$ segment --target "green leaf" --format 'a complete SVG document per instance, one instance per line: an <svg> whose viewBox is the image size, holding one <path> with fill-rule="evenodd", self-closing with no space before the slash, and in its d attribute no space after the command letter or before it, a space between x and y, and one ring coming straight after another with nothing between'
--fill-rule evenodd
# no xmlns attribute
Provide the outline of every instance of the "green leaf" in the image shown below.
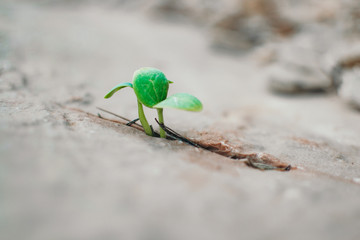
<svg viewBox="0 0 360 240"><path fill-rule="evenodd" d="M133 81L135 94L141 103L150 108L151 108L158 103L166 99L169 86L169 82L165 76L160 70L153 68L142 68L134 72L134 79Z"/></svg>
<svg viewBox="0 0 360 240"><path fill-rule="evenodd" d="M202 110L202 104L199 99L189 94L185 93L178 93L169 97L163 101L152 107L157 108L171 108L184 110L191 111L195 111L197 112Z"/></svg>
<svg viewBox="0 0 360 240"><path fill-rule="evenodd" d="M116 86L112 89L110 91L104 98L106 98L106 99L111 97L114 93L121 89L126 87L130 87L133 88L133 87L132 83L125 82L127 83L122 83Z"/></svg>

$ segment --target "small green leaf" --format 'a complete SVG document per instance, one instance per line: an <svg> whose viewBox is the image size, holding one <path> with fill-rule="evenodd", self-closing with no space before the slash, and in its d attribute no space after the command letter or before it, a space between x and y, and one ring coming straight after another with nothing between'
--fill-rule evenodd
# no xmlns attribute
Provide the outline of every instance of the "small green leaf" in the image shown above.
<svg viewBox="0 0 360 240"><path fill-rule="evenodd" d="M171 84L174 82L169 80L168 79L168 83Z"/></svg>
<svg viewBox="0 0 360 240"><path fill-rule="evenodd" d="M157 108L171 108L184 110L191 111L201 111L202 109L202 104L199 99L189 94L185 93L178 93L171 96L159 103L152 107Z"/></svg>
<svg viewBox="0 0 360 240"><path fill-rule="evenodd" d="M130 87L133 88L133 87L132 83L125 82L127 83L122 83L116 86L112 89L110 91L104 98L106 98L106 99L111 97L114 93L121 89L126 87Z"/></svg>
<svg viewBox="0 0 360 240"><path fill-rule="evenodd" d="M137 97L141 103L150 108L151 108L158 103L166 99L169 85L169 82L163 73L159 69L152 68L146 67L148 68L142 68L136 71L135 70L133 83L134 85L134 90Z"/></svg>

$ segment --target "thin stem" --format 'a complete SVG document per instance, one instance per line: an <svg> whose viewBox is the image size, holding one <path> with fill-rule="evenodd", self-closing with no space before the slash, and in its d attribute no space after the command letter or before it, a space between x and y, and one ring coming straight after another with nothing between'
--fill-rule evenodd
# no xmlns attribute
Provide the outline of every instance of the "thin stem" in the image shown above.
<svg viewBox="0 0 360 240"><path fill-rule="evenodd" d="M153 132L150 126L149 125L144 113L143 107L141 102L138 99L138 112L140 121L144 129L146 134L150 136L153 136Z"/></svg>
<svg viewBox="0 0 360 240"><path fill-rule="evenodd" d="M170 128L166 126L162 123L160 123L156 118L155 121L159 124L160 128L164 130L168 135L170 140L179 140L188 144L195 147L200 148L202 148L211 151L205 147L190 140L182 136L181 135Z"/></svg>
<svg viewBox="0 0 360 240"><path fill-rule="evenodd" d="M159 122L160 124L164 124L163 111L163 110L164 109L161 108L157 109L158 116L159 118ZM162 138L166 138L166 133L160 126L160 137Z"/></svg>

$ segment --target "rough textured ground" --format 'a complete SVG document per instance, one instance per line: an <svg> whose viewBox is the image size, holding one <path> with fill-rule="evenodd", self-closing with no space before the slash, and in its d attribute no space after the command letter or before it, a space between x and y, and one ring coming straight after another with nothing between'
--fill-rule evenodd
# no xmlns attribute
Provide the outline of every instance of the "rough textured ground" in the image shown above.
<svg viewBox="0 0 360 240"><path fill-rule="evenodd" d="M48 6L0 1L0 49L2 69L0 79L0 239L62 239L327 239L360 239L360 113L348 107L334 94L307 94L298 96L274 95L266 90L265 73L251 55L231 56L211 52L205 30L191 25L155 20L137 11L86 4L82 6ZM131 90L124 90L109 100L103 99L104 94L117 83L130 80L134 70L144 65L161 68L174 83L169 93L188 92L200 98L205 106L204 111L198 114L171 110L165 111L166 124L189 137L198 138L201 133L208 132L215 139L224 138L245 152L267 152L299 168L291 172L261 171L250 168L241 162L190 147L181 143L151 138L134 129L99 119L72 109L76 108L96 114L98 106L131 118L136 118L136 100ZM151 111L146 112L153 119Z"/></svg>

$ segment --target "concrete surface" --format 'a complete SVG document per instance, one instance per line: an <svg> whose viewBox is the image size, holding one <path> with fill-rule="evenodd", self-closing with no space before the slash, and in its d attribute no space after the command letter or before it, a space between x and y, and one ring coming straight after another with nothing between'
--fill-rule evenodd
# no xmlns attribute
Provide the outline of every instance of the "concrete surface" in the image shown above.
<svg viewBox="0 0 360 240"><path fill-rule="evenodd" d="M251 55L229 56L211 51L205 30L192 25L155 20L140 12L91 4L79 6L46 6L8 1L0 1L0 46L2 70L0 86L0 240L81 239L328 239L360 239L360 113L348 107L334 94L275 95L266 90L265 73ZM109 100L102 98L117 82L131 81L133 71L142 66L152 66L162 69L171 81L170 93L189 92L203 101L204 111L198 114L171 110L165 111L165 120L168 125L185 135L195 138L201 133L208 132L228 141L246 152L267 152L299 168L291 172L261 171L250 168L241 162L190 147L181 143L151 138L134 129L99 119L71 109L76 108L97 114L96 105L130 118L136 118L136 102L133 92L125 89ZM153 119L152 111L147 109L148 119Z"/></svg>

